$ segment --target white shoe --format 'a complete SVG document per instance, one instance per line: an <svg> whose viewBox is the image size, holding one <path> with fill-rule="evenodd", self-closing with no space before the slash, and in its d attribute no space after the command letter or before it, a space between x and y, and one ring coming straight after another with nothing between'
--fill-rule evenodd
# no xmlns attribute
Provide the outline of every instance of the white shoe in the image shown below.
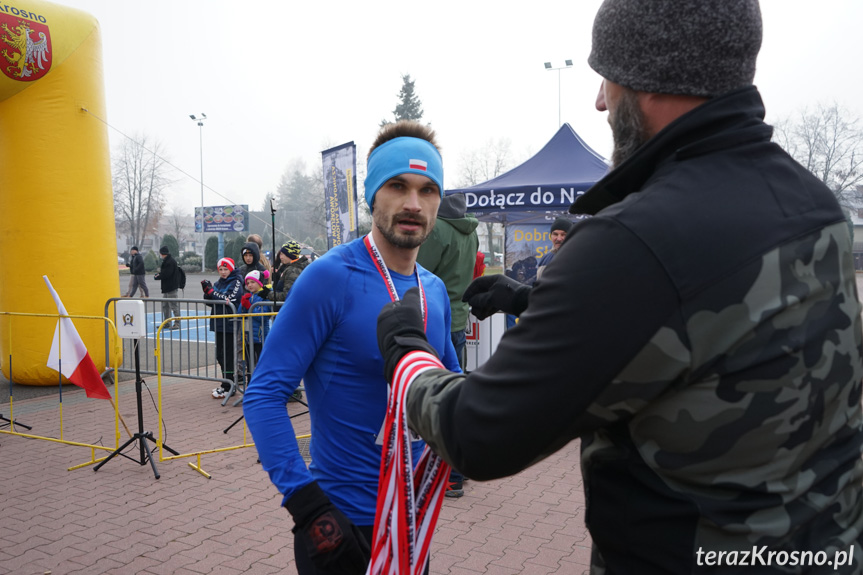
<svg viewBox="0 0 863 575"><path fill-rule="evenodd" d="M224 390L220 387L212 389L212 397L216 399L221 399L225 398L226 394L225 390Z"/></svg>

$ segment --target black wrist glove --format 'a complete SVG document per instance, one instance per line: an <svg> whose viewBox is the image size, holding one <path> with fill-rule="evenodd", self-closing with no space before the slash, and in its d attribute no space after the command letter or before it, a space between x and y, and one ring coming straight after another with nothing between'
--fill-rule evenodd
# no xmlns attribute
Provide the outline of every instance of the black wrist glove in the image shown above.
<svg viewBox="0 0 863 575"><path fill-rule="evenodd" d="M212 289L212 283L208 280L205 279L201 281L202 291L205 293Z"/></svg>
<svg viewBox="0 0 863 575"><path fill-rule="evenodd" d="M320 572L364 575L371 556L370 546L356 526L339 509L335 507L315 481L299 489L284 505L291 514L295 523L293 532L305 547L312 562Z"/></svg>
<svg viewBox="0 0 863 575"><path fill-rule="evenodd" d="M438 357L437 353L427 340L424 330L424 325L420 303L419 288L410 288L400 301L392 302L384 306L378 317L377 324L377 335L378 345L384 360L384 375L387 382L391 382L393 374L398 363L404 355L413 350L419 350L426 351Z"/></svg>
<svg viewBox="0 0 863 575"><path fill-rule="evenodd" d="M474 280L467 288L462 298L462 302L468 302L471 307L471 313L482 320L499 311L518 316L527 308L530 287L506 276L501 274L482 276Z"/></svg>
<svg viewBox="0 0 863 575"><path fill-rule="evenodd" d="M262 288L258 291L258 295L264 299L267 299L268 295L270 292L270 288L266 285L265 285L261 287Z"/></svg>

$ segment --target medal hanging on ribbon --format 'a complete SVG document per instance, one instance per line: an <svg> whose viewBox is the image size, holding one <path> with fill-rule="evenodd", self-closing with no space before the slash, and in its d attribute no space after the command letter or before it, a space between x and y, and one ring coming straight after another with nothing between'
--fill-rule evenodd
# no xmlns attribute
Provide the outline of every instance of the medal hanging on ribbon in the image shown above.
<svg viewBox="0 0 863 575"><path fill-rule="evenodd" d="M396 368L390 390L386 418L380 435L383 440L376 513L372 544L372 557L366 573L373 575L418 575L423 572L427 563L431 540L443 500L451 467L426 446L417 464L413 467L410 435L407 425L405 402L410 382L421 373L429 369L444 369L443 364L431 354L421 351L415 351L406 355ZM372 237L369 233L364 239L367 250L387 286L392 302L399 299L390 275ZM427 326L427 303L418 271L417 280L420 290L422 313L425 329Z"/></svg>

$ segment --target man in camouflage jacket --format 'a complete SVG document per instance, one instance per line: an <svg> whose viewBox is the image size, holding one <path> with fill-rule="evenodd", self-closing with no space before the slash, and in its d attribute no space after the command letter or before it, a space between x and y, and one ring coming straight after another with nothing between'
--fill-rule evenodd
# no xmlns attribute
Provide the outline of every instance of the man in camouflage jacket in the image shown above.
<svg viewBox="0 0 863 575"><path fill-rule="evenodd" d="M760 95L751 82L762 30L757 0L727 0L722 3L643 0L606 0L596 17L590 65L604 77L596 108L608 111L615 138L614 170L575 202L570 211L594 216L577 223L535 287L519 287L503 276L478 278L465 295L481 317L497 310L520 313L519 325L506 332L490 361L466 376L436 368L412 379L407 398L408 424L441 456L470 477L481 480L513 475L580 437L594 573L861 572L863 568L863 417L861 413L861 313L851 256L852 240L843 214L830 190L773 143ZM409 367L423 358L415 310L390 303L379 316L379 343L387 366Z"/></svg>
<svg viewBox="0 0 863 575"><path fill-rule="evenodd" d="M305 255L300 255L301 246L297 242L292 240L284 244L280 250L279 254L285 254L286 260L278 269L276 273L278 278L273 285L272 289L266 286L258 293L264 298L270 301L277 302L284 302L294 283L301 273L311 262ZM276 255L279 259L282 255Z"/></svg>

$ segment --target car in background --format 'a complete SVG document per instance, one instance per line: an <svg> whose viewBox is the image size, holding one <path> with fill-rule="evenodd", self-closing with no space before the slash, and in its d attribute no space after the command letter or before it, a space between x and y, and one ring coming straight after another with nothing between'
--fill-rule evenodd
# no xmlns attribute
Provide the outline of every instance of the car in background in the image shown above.
<svg viewBox="0 0 863 575"><path fill-rule="evenodd" d="M302 247L299 254L307 256L310 261L313 261L320 257L312 248L308 247Z"/></svg>

